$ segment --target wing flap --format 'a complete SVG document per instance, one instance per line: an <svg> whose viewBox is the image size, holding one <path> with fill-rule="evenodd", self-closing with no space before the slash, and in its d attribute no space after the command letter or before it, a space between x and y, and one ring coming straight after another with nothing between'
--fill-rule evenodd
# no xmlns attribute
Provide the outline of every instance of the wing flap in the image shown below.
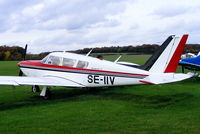
<svg viewBox="0 0 200 134"><path fill-rule="evenodd" d="M51 76L49 77L30 77L22 76L24 77L14 76L0 76L0 85L11 85L15 86L26 85L33 85L50 86L58 86L75 87L86 87L80 83L78 83L74 81L60 77Z"/></svg>

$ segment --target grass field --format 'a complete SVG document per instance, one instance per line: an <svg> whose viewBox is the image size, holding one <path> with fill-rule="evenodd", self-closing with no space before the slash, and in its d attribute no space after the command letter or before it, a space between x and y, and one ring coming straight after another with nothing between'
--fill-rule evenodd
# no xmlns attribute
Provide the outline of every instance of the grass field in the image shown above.
<svg viewBox="0 0 200 134"><path fill-rule="evenodd" d="M160 85L140 85L136 86L114 87L94 89L77 89L58 87L51 91L54 93L52 100L44 100L39 97L39 93L32 93L29 86L19 87L14 88L9 86L0 86L0 134L200 134L200 91L199 80L193 78L185 81L170 84ZM0 75L17 75L18 73L17 62L10 62L2 61L0 64ZM150 56L146 55L141 56L135 55L129 55L127 56L123 56L121 60L125 60L141 64ZM113 60L117 58L117 56L107 56L106 58Z"/></svg>

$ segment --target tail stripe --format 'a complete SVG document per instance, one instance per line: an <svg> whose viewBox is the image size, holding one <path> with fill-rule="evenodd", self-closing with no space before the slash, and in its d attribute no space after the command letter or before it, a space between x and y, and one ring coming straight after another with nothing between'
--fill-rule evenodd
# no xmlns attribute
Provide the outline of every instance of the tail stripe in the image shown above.
<svg viewBox="0 0 200 134"><path fill-rule="evenodd" d="M169 63L164 72L165 73L167 73L176 72L176 71L178 64L179 61L182 53L184 49L184 47L188 37L188 35L183 35L183 36L180 42L179 43L179 44Z"/></svg>

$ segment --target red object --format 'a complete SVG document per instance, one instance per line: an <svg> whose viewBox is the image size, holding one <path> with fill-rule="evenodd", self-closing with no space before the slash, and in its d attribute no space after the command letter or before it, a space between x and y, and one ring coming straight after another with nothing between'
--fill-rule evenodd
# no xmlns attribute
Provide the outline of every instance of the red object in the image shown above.
<svg viewBox="0 0 200 134"><path fill-rule="evenodd" d="M188 34L187 34L183 35L183 36L180 42L179 43L178 47L177 48L175 51L175 52L170 61L167 67L164 72L165 73L169 73L176 72L177 67L180 59L181 57L181 55L184 49L184 47L186 43L188 36Z"/></svg>
<svg viewBox="0 0 200 134"><path fill-rule="evenodd" d="M142 80L140 80L138 81L143 83L155 85L157 84L150 82Z"/></svg>
<svg viewBox="0 0 200 134"><path fill-rule="evenodd" d="M86 71L95 72L111 73L116 74L123 74L128 75L143 76L147 76L149 75L142 74L138 74L128 73L120 72L106 71L102 70L86 69L72 67L58 66L54 65L44 64L37 60L31 60L29 61L23 61L18 63L19 68L20 67L24 65L25 66L41 67L48 68L52 68L63 69L78 70Z"/></svg>

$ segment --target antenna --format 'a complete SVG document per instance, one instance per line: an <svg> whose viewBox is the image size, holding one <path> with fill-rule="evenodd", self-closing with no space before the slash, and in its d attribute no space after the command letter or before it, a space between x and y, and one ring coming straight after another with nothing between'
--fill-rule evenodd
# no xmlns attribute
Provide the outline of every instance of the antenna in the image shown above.
<svg viewBox="0 0 200 134"><path fill-rule="evenodd" d="M121 57L121 54L114 62L114 63L118 62Z"/></svg>
<svg viewBox="0 0 200 134"><path fill-rule="evenodd" d="M87 58L93 50L95 48L92 48L86 55Z"/></svg>

